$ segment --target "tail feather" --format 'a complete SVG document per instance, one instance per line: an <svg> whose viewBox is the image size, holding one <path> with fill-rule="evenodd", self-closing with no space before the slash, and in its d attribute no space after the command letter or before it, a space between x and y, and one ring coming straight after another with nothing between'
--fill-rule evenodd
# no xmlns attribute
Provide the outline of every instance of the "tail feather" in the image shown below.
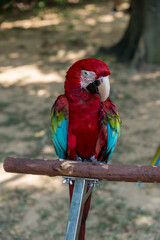
<svg viewBox="0 0 160 240"><path fill-rule="evenodd" d="M91 200L91 193L87 200L84 206L82 218L81 223L79 235L79 239L77 240L85 240L85 229L86 221L88 216ZM71 185L69 185L70 200L70 204L71 203L73 192L74 187L74 183Z"/></svg>
<svg viewBox="0 0 160 240"><path fill-rule="evenodd" d="M80 229L79 236L78 240L85 240L85 223L81 223Z"/></svg>

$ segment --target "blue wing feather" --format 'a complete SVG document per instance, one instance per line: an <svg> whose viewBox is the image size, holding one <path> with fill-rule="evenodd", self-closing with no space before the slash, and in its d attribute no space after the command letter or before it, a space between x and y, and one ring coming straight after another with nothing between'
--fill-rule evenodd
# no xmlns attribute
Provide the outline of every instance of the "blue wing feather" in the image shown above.
<svg viewBox="0 0 160 240"><path fill-rule="evenodd" d="M158 166L158 165L160 161L160 145L159 145L155 154L153 157L153 158L150 165L153 166ZM138 183L138 187L142 187L140 186L144 183L140 182Z"/></svg>
<svg viewBox="0 0 160 240"><path fill-rule="evenodd" d="M54 145L55 150L57 155L60 157L62 150L59 143L57 139L57 136L54 134L52 134L52 138Z"/></svg>
<svg viewBox="0 0 160 240"><path fill-rule="evenodd" d="M112 128L109 122L107 124L107 144L106 155L108 155L108 157L107 162L108 162L111 156L117 141L118 137L118 132L113 129Z"/></svg>
<svg viewBox="0 0 160 240"><path fill-rule="evenodd" d="M63 158L63 160L66 156L67 146L67 134L68 116L66 116L67 108L68 108L68 104L67 100L64 96L60 96L55 103L52 109L51 127L52 131L52 138L55 150L59 158Z"/></svg>
<svg viewBox="0 0 160 240"><path fill-rule="evenodd" d="M99 155L98 157L100 161L107 162L108 162L112 154L116 144L117 140L120 135L120 129L121 121L116 108L112 101L108 98L105 102L103 102L100 113L100 133L99 138L97 142L96 150ZM100 148L101 148L100 152L98 152Z"/></svg>
<svg viewBox="0 0 160 240"><path fill-rule="evenodd" d="M155 164L154 165L154 166L158 166L158 165L160 161L160 156L159 156ZM138 183L138 188L140 188L143 183L141 182Z"/></svg>
<svg viewBox="0 0 160 240"><path fill-rule="evenodd" d="M154 166L158 166L158 165L160 161L160 156L159 156Z"/></svg>
<svg viewBox="0 0 160 240"><path fill-rule="evenodd" d="M55 148L55 150L59 158L65 158L65 154L67 149L67 119L66 121L63 117L62 124L59 124L57 128L56 127L56 132L53 131L53 132L52 136Z"/></svg>

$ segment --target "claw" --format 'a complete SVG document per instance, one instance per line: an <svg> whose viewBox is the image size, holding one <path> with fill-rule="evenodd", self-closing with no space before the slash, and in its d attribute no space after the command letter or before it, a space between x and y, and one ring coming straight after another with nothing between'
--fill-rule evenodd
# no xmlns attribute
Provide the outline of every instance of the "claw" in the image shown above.
<svg viewBox="0 0 160 240"><path fill-rule="evenodd" d="M99 163L107 164L106 161L102 161Z"/></svg>
<svg viewBox="0 0 160 240"><path fill-rule="evenodd" d="M88 162L87 158L86 160L85 158L83 162Z"/></svg>
<svg viewBox="0 0 160 240"><path fill-rule="evenodd" d="M99 163L99 161L96 161L98 160L94 157L96 156L91 156L90 159L92 163Z"/></svg>
<svg viewBox="0 0 160 240"><path fill-rule="evenodd" d="M76 161L82 162L82 158L78 156L77 156L73 159Z"/></svg>

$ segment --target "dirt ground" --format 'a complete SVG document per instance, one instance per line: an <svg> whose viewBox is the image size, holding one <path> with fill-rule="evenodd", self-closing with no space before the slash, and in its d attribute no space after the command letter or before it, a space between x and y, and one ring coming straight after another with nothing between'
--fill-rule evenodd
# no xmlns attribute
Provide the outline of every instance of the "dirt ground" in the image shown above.
<svg viewBox="0 0 160 240"><path fill-rule="evenodd" d="M149 165L159 143L160 111L160 70L159 66L143 65L139 71L132 65L117 63L114 57L97 54L99 46L109 46L117 42L122 36L130 16L123 11L129 6L125 1L120 6L120 11L114 15L110 13L113 5L112 1L101 2L83 3L75 7L53 8L37 13L26 13L8 15L0 25L0 162L0 240L59 240L64 239L65 230L68 214L68 187L62 184L62 178L53 178L28 175L22 175L5 173L2 167L3 161L6 156L17 156L43 158L56 158L52 144L50 130L50 109L57 96L63 92L63 85L66 71L71 64L77 60L90 57L98 58L106 62L111 70L111 97L118 109L122 120L121 135L111 159L111 164L128 164ZM160 240L160 232L159 228L160 214L159 204L160 198L159 184L145 184L139 189L135 183L125 183L103 182L93 195L92 204L87 224L87 239L93 240L97 239L120 240Z"/></svg>

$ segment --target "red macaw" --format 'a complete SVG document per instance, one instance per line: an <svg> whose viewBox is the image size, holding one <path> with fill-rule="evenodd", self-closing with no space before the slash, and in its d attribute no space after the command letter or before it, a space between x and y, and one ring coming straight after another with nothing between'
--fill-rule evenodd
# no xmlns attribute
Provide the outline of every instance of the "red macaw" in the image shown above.
<svg viewBox="0 0 160 240"><path fill-rule="evenodd" d="M94 162L101 161L107 163L110 158L115 146L117 139L120 134L120 124L121 122L117 110L115 106L109 97L110 89L109 77L110 71L106 64L99 60L91 58L78 61L71 66L67 72L65 83L65 93L58 97L52 108L51 125L52 137L55 150L59 158L82 161L89 161ZM79 240L85 240L85 224L89 209L91 197L91 195L85 204L79 236ZM70 189L70 200L72 197L73 185L69 185Z"/></svg>

